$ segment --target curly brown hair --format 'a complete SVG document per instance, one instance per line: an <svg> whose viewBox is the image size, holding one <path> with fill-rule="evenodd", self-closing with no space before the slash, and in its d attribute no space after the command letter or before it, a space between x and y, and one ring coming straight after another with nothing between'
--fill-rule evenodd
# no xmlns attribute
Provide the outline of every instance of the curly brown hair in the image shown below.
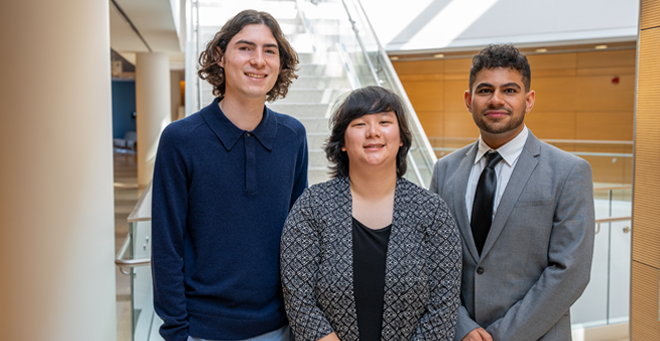
<svg viewBox="0 0 660 341"><path fill-rule="evenodd" d="M296 67L299 62L298 56L285 37L277 21L268 12L261 12L254 10L244 10L239 13L228 21L207 45L205 49L201 54L199 58L200 68L198 72L199 77L205 80L213 86L213 94L221 100L225 94L225 80L224 69L217 64L226 51L228 44L234 36L242 30L245 26L253 24L262 24L268 27L277 42L280 58L280 70L275 85L267 94L266 100L271 101L285 97L292 81L298 77L295 73L297 71ZM218 50L217 47L221 49L221 54Z"/></svg>

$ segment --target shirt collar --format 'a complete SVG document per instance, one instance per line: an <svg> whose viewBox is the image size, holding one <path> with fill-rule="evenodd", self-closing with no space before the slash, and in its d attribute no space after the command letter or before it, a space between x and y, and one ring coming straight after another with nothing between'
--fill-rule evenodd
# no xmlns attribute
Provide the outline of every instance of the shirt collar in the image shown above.
<svg viewBox="0 0 660 341"><path fill-rule="evenodd" d="M508 142L500 147L496 151L500 153L506 163L511 167L515 161L519 156L523 149L529 133L528 128L524 125L523 129L518 135ZM480 135L478 142L478 148L474 163L478 163L485 154L493 149L488 146L483 140Z"/></svg>
<svg viewBox="0 0 660 341"><path fill-rule="evenodd" d="M219 99L217 98L206 108L201 113L205 121L221 142L225 148L229 151L234 147L236 143L244 134L249 133L253 135L268 151L272 150L277 130L277 115L264 105L264 110L262 119L258 126L252 131L245 131L237 127L227 118L218 105Z"/></svg>

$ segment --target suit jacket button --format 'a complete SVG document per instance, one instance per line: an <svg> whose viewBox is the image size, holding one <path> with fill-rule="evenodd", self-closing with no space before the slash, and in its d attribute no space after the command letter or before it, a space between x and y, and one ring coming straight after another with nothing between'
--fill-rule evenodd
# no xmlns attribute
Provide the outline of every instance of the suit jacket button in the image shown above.
<svg viewBox="0 0 660 341"><path fill-rule="evenodd" d="M479 275L483 274L485 270L483 269L485 268L479 267L478 267L476 271Z"/></svg>

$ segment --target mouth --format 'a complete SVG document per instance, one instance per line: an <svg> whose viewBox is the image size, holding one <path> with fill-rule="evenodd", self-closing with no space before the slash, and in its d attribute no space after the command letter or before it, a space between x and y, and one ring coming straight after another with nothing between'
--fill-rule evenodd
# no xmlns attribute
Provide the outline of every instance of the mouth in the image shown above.
<svg viewBox="0 0 660 341"><path fill-rule="evenodd" d="M376 150L384 147L386 145L382 144L369 144L362 147L365 149L372 150Z"/></svg>
<svg viewBox="0 0 660 341"><path fill-rule="evenodd" d="M496 110L490 109L486 109L481 113L485 116L493 118L500 118L511 115L512 112L508 110L504 109L494 109Z"/></svg>
<svg viewBox="0 0 660 341"><path fill-rule="evenodd" d="M259 78L261 79L267 77L267 75L265 74L259 74L247 72L246 71L245 75L252 78Z"/></svg>

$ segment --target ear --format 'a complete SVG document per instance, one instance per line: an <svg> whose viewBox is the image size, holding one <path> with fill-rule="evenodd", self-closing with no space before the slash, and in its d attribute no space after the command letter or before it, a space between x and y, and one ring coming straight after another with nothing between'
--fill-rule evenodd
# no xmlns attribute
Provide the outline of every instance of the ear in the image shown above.
<svg viewBox="0 0 660 341"><path fill-rule="evenodd" d="M529 113L532 109L534 105L535 101L535 92L534 90L530 90L526 95L526 109L525 114Z"/></svg>
<svg viewBox="0 0 660 341"><path fill-rule="evenodd" d="M219 57L219 59L217 63L219 66L224 68L224 55L222 52L222 51L219 46L216 46L216 51Z"/></svg>
<svg viewBox="0 0 660 341"><path fill-rule="evenodd" d="M466 107L469 112L472 112L471 107L472 97L471 99L471 94L470 90L465 90L464 95L464 99Z"/></svg>
<svg viewBox="0 0 660 341"><path fill-rule="evenodd" d="M342 147L341 150L342 152L346 152L346 148L344 147Z"/></svg>

